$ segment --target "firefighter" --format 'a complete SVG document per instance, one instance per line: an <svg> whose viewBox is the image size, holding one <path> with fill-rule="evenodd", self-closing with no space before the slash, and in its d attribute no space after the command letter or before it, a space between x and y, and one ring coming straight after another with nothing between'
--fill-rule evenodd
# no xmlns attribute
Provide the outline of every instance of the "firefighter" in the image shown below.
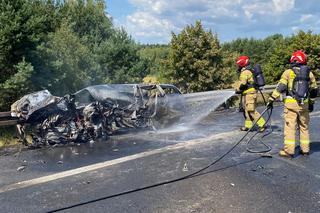
<svg viewBox="0 0 320 213"><path fill-rule="evenodd" d="M263 117L261 117L260 113L256 111L257 93L255 86L254 78L248 56L240 56L236 61L237 66L238 64L238 70L240 74L239 79L239 81L236 87L236 93L242 95L242 104L244 109L245 117L245 125L239 129L242 131L247 131L251 129L253 125L254 122L257 121L257 125L259 126L259 132L263 132L265 129L265 121Z"/></svg>
<svg viewBox="0 0 320 213"><path fill-rule="evenodd" d="M284 100L284 147L280 150L279 155L285 157L293 157L295 153L296 130L296 126L298 126L300 133L300 153L304 155L308 155L310 150L309 127L309 112L313 111L314 101L317 95L317 84L314 75L306 65L307 61L307 55L302 51L300 50L293 53L290 60L290 69L285 70L276 88L269 99L268 105L272 107L273 102L283 93L287 94Z"/></svg>

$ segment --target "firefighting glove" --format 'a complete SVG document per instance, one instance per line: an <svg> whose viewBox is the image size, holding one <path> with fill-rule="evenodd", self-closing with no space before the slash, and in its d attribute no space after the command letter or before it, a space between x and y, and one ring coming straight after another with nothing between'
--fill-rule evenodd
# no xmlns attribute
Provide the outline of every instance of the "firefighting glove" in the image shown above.
<svg viewBox="0 0 320 213"><path fill-rule="evenodd" d="M308 108L309 112L313 112L314 108L314 103L312 102L310 102L308 106Z"/></svg>

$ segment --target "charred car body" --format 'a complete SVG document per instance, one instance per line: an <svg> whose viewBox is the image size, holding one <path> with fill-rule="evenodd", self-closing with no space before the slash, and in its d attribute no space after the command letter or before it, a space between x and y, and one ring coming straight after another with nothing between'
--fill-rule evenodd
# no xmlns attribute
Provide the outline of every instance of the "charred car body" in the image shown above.
<svg viewBox="0 0 320 213"><path fill-rule="evenodd" d="M36 147L47 145L88 142L89 141L94 141L99 138L109 136L117 132L130 129L151 128L157 128L177 120L184 112L184 101L180 91L174 85L164 84L153 84L149 85L137 84L106 84L87 87L73 94L62 97L53 96L49 91L45 90L30 94L23 97L11 106L11 115L20 119L17 126L21 141L27 145L26 135L25 130L28 125L31 130L32 146Z"/></svg>

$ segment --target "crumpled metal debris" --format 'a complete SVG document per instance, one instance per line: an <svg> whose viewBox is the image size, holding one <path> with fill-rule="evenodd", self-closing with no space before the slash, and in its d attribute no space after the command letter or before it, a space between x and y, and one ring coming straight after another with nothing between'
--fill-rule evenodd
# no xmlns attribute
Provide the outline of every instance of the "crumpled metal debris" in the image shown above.
<svg viewBox="0 0 320 213"><path fill-rule="evenodd" d="M99 138L107 137L117 132L124 130L154 127L154 125L161 125L171 119L176 121L183 113L183 98L180 91L174 85L164 84L157 85L155 84L148 85L136 84L107 84L87 87L75 93L61 97L51 95L49 91L45 90L30 94L23 97L11 106L11 115L20 118L18 128L20 135L20 139L26 144L26 135L25 130L27 126L30 126L32 134L32 143L31 147L72 143L82 143L91 141L95 141Z"/></svg>

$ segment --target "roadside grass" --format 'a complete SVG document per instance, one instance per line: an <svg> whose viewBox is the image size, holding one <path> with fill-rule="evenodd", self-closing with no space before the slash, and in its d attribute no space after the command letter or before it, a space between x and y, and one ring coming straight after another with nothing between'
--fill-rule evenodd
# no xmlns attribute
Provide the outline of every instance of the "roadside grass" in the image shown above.
<svg viewBox="0 0 320 213"><path fill-rule="evenodd" d="M0 149L6 147L6 146L10 146L18 144L18 139L16 137L16 132L15 127L0 127Z"/></svg>

